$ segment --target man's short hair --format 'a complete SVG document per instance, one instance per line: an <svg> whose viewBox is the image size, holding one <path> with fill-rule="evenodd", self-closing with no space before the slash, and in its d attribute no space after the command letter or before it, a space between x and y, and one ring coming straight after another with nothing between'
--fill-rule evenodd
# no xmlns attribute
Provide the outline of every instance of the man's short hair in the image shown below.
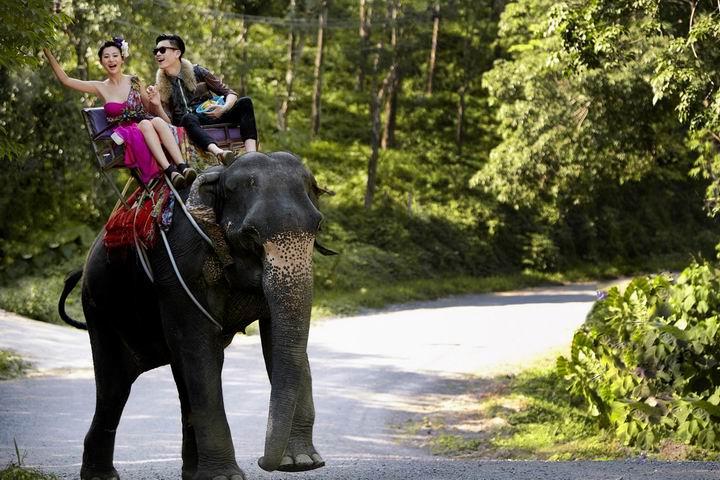
<svg viewBox="0 0 720 480"><path fill-rule="evenodd" d="M185 51L185 44L182 38L175 34L160 34L156 39L156 45L161 41L166 40L170 42L173 47L178 49L181 53L181 58Z"/></svg>

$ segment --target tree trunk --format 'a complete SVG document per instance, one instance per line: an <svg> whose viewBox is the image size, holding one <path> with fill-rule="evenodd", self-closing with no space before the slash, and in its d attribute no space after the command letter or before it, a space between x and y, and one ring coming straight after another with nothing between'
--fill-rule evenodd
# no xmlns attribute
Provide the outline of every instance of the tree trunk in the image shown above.
<svg viewBox="0 0 720 480"><path fill-rule="evenodd" d="M292 101L295 73L300 57L301 59L304 40L304 36L302 32L297 32L292 21L296 18L296 4L295 0L291 0L289 8L289 17L291 21L290 31L288 35L288 55L285 79L285 93L281 104L278 109L277 116L277 127L279 131L286 131L288 127L288 120L290 105Z"/></svg>
<svg viewBox="0 0 720 480"><path fill-rule="evenodd" d="M238 38L238 47L241 51L242 65L240 69L240 73L238 93L239 96L246 96L247 92L247 63L248 65L247 47L248 27L242 15L240 18L240 34Z"/></svg>
<svg viewBox="0 0 720 480"><path fill-rule="evenodd" d="M396 147L395 133L397 122L397 110L398 98L400 94L402 85L402 76L398 73L395 74L393 82L389 86L388 97L385 108L385 114L386 122L382 137L381 146L383 150Z"/></svg>
<svg viewBox="0 0 720 480"><path fill-rule="evenodd" d="M464 135L465 131L464 126L466 106L466 89L467 85L463 84L459 90L459 95L456 116L456 138L455 138L458 154L461 156L464 142Z"/></svg>
<svg viewBox="0 0 720 480"><path fill-rule="evenodd" d="M384 150L395 146L395 133L397 106L397 101L401 80L399 71L398 48L399 35L397 22L400 5L400 1L393 1L390 3L391 33L392 65L390 66L389 78L387 82L387 100L385 106L385 123L382 134L381 147Z"/></svg>
<svg viewBox="0 0 720 480"><path fill-rule="evenodd" d="M380 139L380 129L381 125L380 112L381 95L377 90L377 86L374 80L371 86L370 110L372 126L371 131L371 155L368 165L368 172L364 206L366 210L370 210L372 207L377 181L377 168L379 155Z"/></svg>
<svg viewBox="0 0 720 480"><path fill-rule="evenodd" d="M466 106L466 93L469 83L472 79L469 76L471 58L470 57L470 38L473 32L468 28L464 36L462 58L463 72L461 76L461 84L458 90L459 95L456 114L456 131L455 138L458 154L461 155L464 141L464 126Z"/></svg>
<svg viewBox="0 0 720 480"><path fill-rule="evenodd" d="M360 0L359 15L359 32L360 42L359 46L360 52L359 66L357 87L357 91L363 91L364 87L366 72L366 55L368 55L369 40L370 30L369 32L371 11L367 4L367 0Z"/></svg>
<svg viewBox="0 0 720 480"><path fill-rule="evenodd" d="M440 6L439 2L435 2L433 9L433 27L431 45L428 67L427 78L427 86L426 91L427 95L432 95L433 83L436 59L437 45L440 22Z"/></svg>
<svg viewBox="0 0 720 480"><path fill-rule="evenodd" d="M327 16L327 0L322 0L318 20L318 26L317 49L315 61L314 78L314 86L313 90L311 118L312 124L311 129L313 137L319 133L321 118L321 105L322 83L323 56L324 50L324 35Z"/></svg>

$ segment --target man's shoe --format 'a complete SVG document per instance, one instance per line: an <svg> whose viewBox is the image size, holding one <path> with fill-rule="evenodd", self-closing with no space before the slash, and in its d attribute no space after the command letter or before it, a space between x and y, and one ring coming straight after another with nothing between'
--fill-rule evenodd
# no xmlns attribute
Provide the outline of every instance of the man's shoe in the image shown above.
<svg viewBox="0 0 720 480"><path fill-rule="evenodd" d="M195 180L197 176L197 173L195 169L191 167L186 167L182 172L182 174L185 180L186 184L186 185L190 186Z"/></svg>
<svg viewBox="0 0 720 480"><path fill-rule="evenodd" d="M172 184L175 188L176 189L181 189L185 187L186 185L186 181L185 177L178 172L177 171L173 171L170 175L170 179Z"/></svg>
<svg viewBox="0 0 720 480"><path fill-rule="evenodd" d="M226 167L231 165L234 161L236 156L234 152L229 150L224 150L216 155L219 162Z"/></svg>

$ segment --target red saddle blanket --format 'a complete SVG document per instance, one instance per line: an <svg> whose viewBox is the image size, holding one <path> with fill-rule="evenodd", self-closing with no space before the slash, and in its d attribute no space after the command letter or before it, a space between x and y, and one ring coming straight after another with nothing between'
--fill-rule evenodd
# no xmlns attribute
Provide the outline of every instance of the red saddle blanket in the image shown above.
<svg viewBox="0 0 720 480"><path fill-rule="evenodd" d="M170 225L174 200L169 187L163 181L159 181L148 191L139 186L126 201L127 206L122 205L112 213L105 226L105 233L103 239L104 245L109 249L134 246L136 237L140 244L146 248L153 248L158 236L157 228L166 228Z"/></svg>

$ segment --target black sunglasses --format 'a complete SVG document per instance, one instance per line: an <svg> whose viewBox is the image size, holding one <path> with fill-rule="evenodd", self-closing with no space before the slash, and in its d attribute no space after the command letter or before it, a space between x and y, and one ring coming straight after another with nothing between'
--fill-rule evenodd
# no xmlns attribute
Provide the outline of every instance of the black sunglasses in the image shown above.
<svg viewBox="0 0 720 480"><path fill-rule="evenodd" d="M164 54L165 54L167 49L174 50L180 50L177 48L172 47L168 47L162 46L164 47L154 48L152 51L154 55L159 54L157 53Z"/></svg>

